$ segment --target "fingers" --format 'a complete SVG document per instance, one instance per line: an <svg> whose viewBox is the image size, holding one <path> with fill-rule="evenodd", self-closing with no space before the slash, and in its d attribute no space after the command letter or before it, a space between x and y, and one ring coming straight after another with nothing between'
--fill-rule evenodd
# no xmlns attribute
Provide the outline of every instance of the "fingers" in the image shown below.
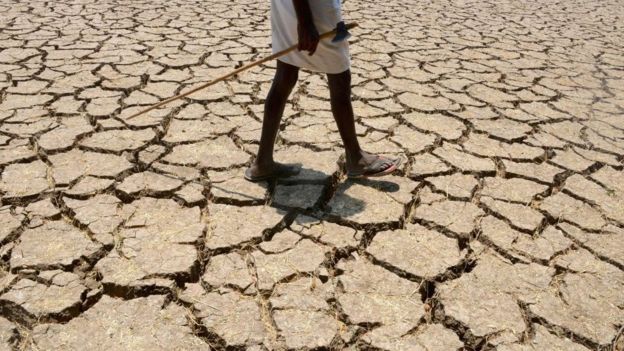
<svg viewBox="0 0 624 351"><path fill-rule="evenodd" d="M310 43L309 55L311 56L316 52L319 42L319 37L317 36L313 38L312 39Z"/></svg>
<svg viewBox="0 0 624 351"><path fill-rule="evenodd" d="M298 50L301 51L308 51L309 49L310 44L307 35L300 35L299 38Z"/></svg>
<svg viewBox="0 0 624 351"><path fill-rule="evenodd" d="M307 36L305 30L305 28L300 24L299 23L298 30L298 40L299 38L298 45L298 50L301 51L306 51L307 49Z"/></svg>
<svg viewBox="0 0 624 351"><path fill-rule="evenodd" d="M316 52L318 45L320 39L318 34L315 29L307 29L300 27L298 29L299 33L299 37L298 50L301 51L308 51L310 56Z"/></svg>
<svg viewBox="0 0 624 351"><path fill-rule="evenodd" d="M308 51L312 50L313 46L313 44L309 36L302 36L300 39L298 47L299 52L300 51Z"/></svg>
<svg viewBox="0 0 624 351"><path fill-rule="evenodd" d="M318 40L316 41L311 40L307 38L305 39L300 41L298 45L298 50L301 51L308 51L310 56L313 55L316 50L318 46Z"/></svg>

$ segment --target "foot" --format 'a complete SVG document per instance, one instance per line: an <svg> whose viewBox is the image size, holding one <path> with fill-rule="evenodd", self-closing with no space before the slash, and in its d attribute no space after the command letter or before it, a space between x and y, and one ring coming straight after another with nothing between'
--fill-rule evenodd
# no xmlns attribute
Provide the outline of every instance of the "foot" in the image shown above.
<svg viewBox="0 0 624 351"><path fill-rule="evenodd" d="M347 162L346 166L347 172L347 176L350 178L375 177L386 175L395 171L401 163L401 158L393 159L361 151L359 156L354 157L347 157Z"/></svg>
<svg viewBox="0 0 624 351"><path fill-rule="evenodd" d="M300 173L301 167L297 164L285 164L274 162L267 165L259 165L258 163L254 163L246 170L244 175L245 179L250 181L255 182L261 181L273 178L282 178L294 176Z"/></svg>

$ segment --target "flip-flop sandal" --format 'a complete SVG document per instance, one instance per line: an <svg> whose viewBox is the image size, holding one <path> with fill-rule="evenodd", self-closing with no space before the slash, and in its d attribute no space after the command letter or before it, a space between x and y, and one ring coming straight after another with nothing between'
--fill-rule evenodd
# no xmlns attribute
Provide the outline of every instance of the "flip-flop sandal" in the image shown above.
<svg viewBox="0 0 624 351"><path fill-rule="evenodd" d="M347 178L360 178L379 177L387 175L392 173L399 167L402 162L401 158L391 160L387 158L378 156L378 158L369 165L365 167L363 171L356 173L347 173ZM381 166L390 162L389 166L380 170Z"/></svg>
<svg viewBox="0 0 624 351"><path fill-rule="evenodd" d="M279 164L278 169L269 174L258 176L252 176L249 168L245 171L244 176L245 179L251 182L258 182L276 178L285 178L289 177L294 176L300 173L301 169L300 165L290 164Z"/></svg>

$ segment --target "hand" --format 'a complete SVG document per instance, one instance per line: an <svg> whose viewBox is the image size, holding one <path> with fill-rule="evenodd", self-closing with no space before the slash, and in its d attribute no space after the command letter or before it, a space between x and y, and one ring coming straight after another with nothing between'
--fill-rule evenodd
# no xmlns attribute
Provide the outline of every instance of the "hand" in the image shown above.
<svg viewBox="0 0 624 351"><path fill-rule="evenodd" d="M298 35L299 39L298 48L301 51L308 51L310 56L314 54L317 48L319 41L319 34L314 24L302 24L301 21L298 25Z"/></svg>

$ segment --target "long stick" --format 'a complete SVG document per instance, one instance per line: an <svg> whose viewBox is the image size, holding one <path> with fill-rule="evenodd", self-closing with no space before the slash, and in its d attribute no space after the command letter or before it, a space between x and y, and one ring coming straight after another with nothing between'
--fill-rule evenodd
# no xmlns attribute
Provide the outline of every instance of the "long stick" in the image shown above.
<svg viewBox="0 0 624 351"><path fill-rule="evenodd" d="M296 44L286 49L246 65L239 68L225 75L215 79L191 90L182 94L180 94L164 100L149 107L130 116L126 120L132 119L169 103L185 97L205 88L232 77L242 72L266 62L276 59L289 53L298 48L298 44ZM319 38L322 40L332 37L336 34L336 29L322 34ZM347 29L351 29L357 27L357 23L351 23L347 25Z"/></svg>

